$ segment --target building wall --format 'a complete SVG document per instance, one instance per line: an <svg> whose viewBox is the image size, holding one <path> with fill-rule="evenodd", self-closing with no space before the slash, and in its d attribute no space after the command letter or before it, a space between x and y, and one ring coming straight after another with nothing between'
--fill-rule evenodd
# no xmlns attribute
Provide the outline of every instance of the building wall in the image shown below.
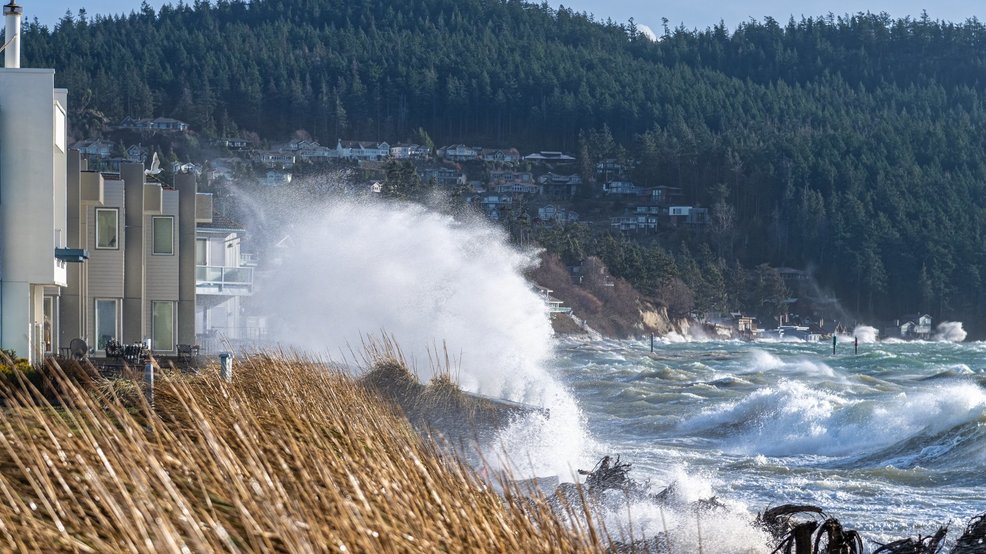
<svg viewBox="0 0 986 554"><path fill-rule="evenodd" d="M44 69L0 68L0 346L13 349L20 355L36 362L41 351L37 342L43 323L42 305L45 285L65 287L67 278L66 264L55 259L54 249L65 245L67 226L65 214L66 190L66 92L54 89L54 70Z"/></svg>

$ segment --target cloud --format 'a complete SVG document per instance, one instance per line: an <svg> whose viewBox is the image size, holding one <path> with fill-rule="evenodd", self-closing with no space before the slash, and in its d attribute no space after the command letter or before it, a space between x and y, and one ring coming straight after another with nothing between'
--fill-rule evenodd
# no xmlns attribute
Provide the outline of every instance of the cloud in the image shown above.
<svg viewBox="0 0 986 554"><path fill-rule="evenodd" d="M636 26L638 32L649 40L653 42L657 42L658 38L656 34L649 26L639 23L637 23Z"/></svg>

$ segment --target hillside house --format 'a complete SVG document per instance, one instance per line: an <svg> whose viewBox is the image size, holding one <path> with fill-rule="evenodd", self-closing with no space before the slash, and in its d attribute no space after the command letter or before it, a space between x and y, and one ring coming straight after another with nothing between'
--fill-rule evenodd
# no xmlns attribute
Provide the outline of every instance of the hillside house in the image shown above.
<svg viewBox="0 0 986 554"><path fill-rule="evenodd" d="M435 185L450 187L467 185L467 176L461 171L445 167L429 168L422 170L420 175L422 182L427 183L434 181Z"/></svg>
<svg viewBox="0 0 986 554"><path fill-rule="evenodd" d="M552 222L562 224L573 223L579 221L579 215L574 211L549 204L538 209L538 219L545 222Z"/></svg>
<svg viewBox="0 0 986 554"><path fill-rule="evenodd" d="M110 140L93 138L79 141L71 145L70 148L78 150L84 157L91 158L107 159L112 156L113 151L115 144Z"/></svg>
<svg viewBox="0 0 986 554"><path fill-rule="evenodd" d="M150 153L150 149L139 144L129 146L126 150L126 158L132 162L143 163L148 160Z"/></svg>
<svg viewBox="0 0 986 554"><path fill-rule="evenodd" d="M575 161L575 158L569 155L556 151L540 151L524 156L523 160L538 163L570 163Z"/></svg>
<svg viewBox="0 0 986 554"><path fill-rule="evenodd" d="M272 170L267 172L263 181L266 186L279 186L289 184L292 182L293 178L292 173L289 172Z"/></svg>
<svg viewBox="0 0 986 554"><path fill-rule="evenodd" d="M431 151L427 147L415 144L399 144L390 147L390 156L397 160L427 160L431 158Z"/></svg>
<svg viewBox="0 0 986 554"><path fill-rule="evenodd" d="M610 195L633 196L639 196L644 189L640 188L630 181L620 180L615 180L604 183L602 189L605 194Z"/></svg>
<svg viewBox="0 0 986 554"><path fill-rule="evenodd" d="M484 162L491 163L500 163L511 164L519 162L521 158L521 156L518 150L514 148L504 149L495 149L483 148L480 152L480 157Z"/></svg>
<svg viewBox="0 0 986 554"><path fill-rule="evenodd" d="M437 153L438 157L451 161L460 162L478 160L482 149L478 147L469 147L463 144L441 147Z"/></svg>
<svg viewBox="0 0 986 554"><path fill-rule="evenodd" d="M117 129L128 130L132 130L142 132L151 131L174 132L187 132L189 129L189 125L182 121L171 118L161 117L152 119L148 118L137 119L130 117L125 117L116 127Z"/></svg>
<svg viewBox="0 0 986 554"><path fill-rule="evenodd" d="M270 151L254 151L251 156L254 161L265 165L270 168L290 168L294 166L296 162L296 156L290 152Z"/></svg>
<svg viewBox="0 0 986 554"><path fill-rule="evenodd" d="M541 188L534 181L533 175L528 172L519 172L507 170L500 170L498 171L490 171L490 189L502 194L521 194L530 195L537 194Z"/></svg>
<svg viewBox="0 0 986 554"><path fill-rule="evenodd" d="M659 216L651 214L634 214L636 213L610 218L610 224L613 228L622 232L653 232L659 227Z"/></svg>
<svg viewBox="0 0 986 554"><path fill-rule="evenodd" d="M216 144L229 150L241 150L250 147L250 143L247 139L232 137L228 138L223 138L216 141Z"/></svg>
<svg viewBox="0 0 986 554"><path fill-rule="evenodd" d="M355 141L346 141L338 140L336 148L336 158L354 160L379 161L389 158L391 149L390 145L385 142Z"/></svg>
<svg viewBox="0 0 986 554"><path fill-rule="evenodd" d="M179 162L177 161L172 163L171 170L172 168L172 173L191 173L197 176L201 174L202 170L201 166L190 162Z"/></svg>
<svg viewBox="0 0 986 554"><path fill-rule="evenodd" d="M576 195L578 188L582 184L582 180L580 176L576 174L566 175L561 175L550 172L538 178L541 196L550 199L561 200L570 199Z"/></svg>
<svg viewBox="0 0 986 554"><path fill-rule="evenodd" d="M649 197L649 201L654 204L665 206L669 206L674 201L679 199L683 196L682 189L675 187L659 186L650 189Z"/></svg>
<svg viewBox="0 0 986 554"><path fill-rule="evenodd" d="M705 225L708 221L708 210L705 208L701 208L689 206L672 206L668 208L668 213L671 223L675 225L682 223L690 225Z"/></svg>

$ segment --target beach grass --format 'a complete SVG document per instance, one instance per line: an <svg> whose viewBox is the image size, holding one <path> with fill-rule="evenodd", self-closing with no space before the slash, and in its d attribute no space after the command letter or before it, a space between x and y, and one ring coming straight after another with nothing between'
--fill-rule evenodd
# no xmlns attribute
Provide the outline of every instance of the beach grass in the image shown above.
<svg viewBox="0 0 986 554"><path fill-rule="evenodd" d="M77 383L55 364L47 369L53 386L42 392L28 382L5 389L6 406L0 419L0 551L131 552L196 552L229 551L284 552L596 552L606 550L601 537L582 517L565 517L552 511L546 501L509 487L500 493L454 457L421 440L397 408L348 375L304 357L260 353L238 359L232 383L222 381L215 365L194 376L160 371L151 407L135 381Z"/></svg>

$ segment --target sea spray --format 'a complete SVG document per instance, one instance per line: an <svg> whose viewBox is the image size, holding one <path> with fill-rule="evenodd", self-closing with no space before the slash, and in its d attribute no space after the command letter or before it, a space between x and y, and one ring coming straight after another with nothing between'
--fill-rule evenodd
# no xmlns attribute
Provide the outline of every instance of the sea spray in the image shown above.
<svg viewBox="0 0 986 554"><path fill-rule="evenodd" d="M952 322L946 321L940 323L937 327L934 337L935 341L957 342L961 342L965 340L967 336L967 332L963 328L963 322Z"/></svg>
<svg viewBox="0 0 986 554"><path fill-rule="evenodd" d="M866 325L857 325L853 331L853 338L864 344L874 343L878 341L879 332L876 328Z"/></svg>
<svg viewBox="0 0 986 554"><path fill-rule="evenodd" d="M551 473L567 475L569 467L582 463L581 452L586 440L580 411L569 393L545 370L552 355L552 332L545 302L521 274L537 260L535 255L510 247L502 230L485 223L461 221L414 204L332 198L325 205L296 210L283 231L266 230L271 237L290 236L289 247L272 250L279 263L261 277L254 306L268 317L272 338L278 344L339 359L352 358L366 336L382 332L393 338L414 370L425 381L437 370L451 369L452 376L464 390L545 406L550 414L515 423L501 435L487 457L495 462L506 454L520 475ZM443 368L446 351L453 367ZM436 352L443 362L434 364Z"/></svg>

